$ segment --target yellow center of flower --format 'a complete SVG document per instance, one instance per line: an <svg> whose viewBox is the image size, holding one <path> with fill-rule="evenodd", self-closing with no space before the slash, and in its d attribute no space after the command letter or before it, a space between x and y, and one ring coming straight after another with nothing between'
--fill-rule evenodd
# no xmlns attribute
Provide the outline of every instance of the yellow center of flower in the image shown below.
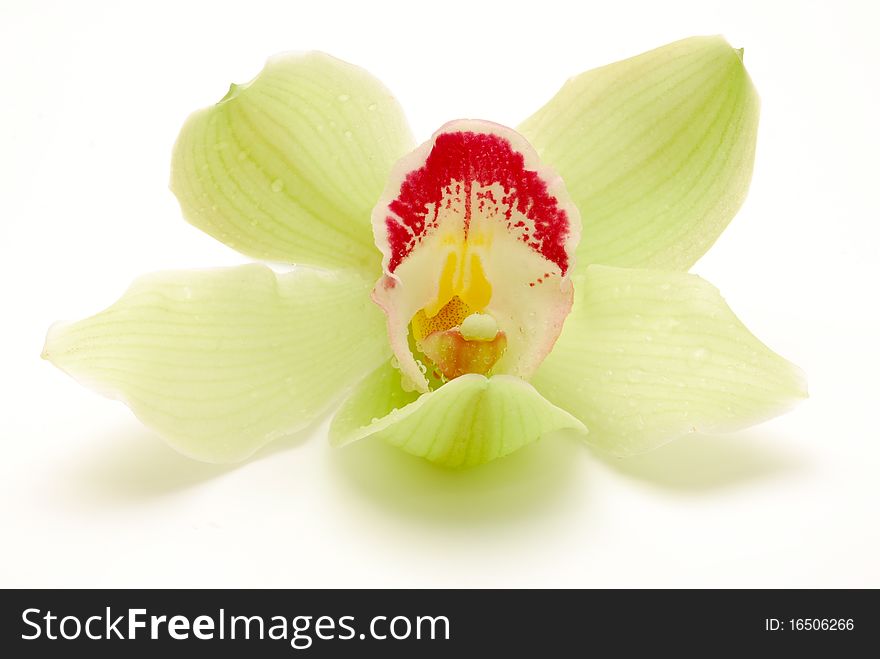
<svg viewBox="0 0 880 659"><path fill-rule="evenodd" d="M449 233L442 242L444 246L449 243L454 248L449 251L440 276L437 297L425 306L424 312L427 317L434 317L456 296L470 309L481 312L491 300L492 288L487 278L479 255L471 251L471 247L484 243L479 236L471 236L461 239Z"/></svg>
<svg viewBox="0 0 880 659"><path fill-rule="evenodd" d="M438 371L442 378L451 379L467 373L487 374L501 357L507 346L506 335L499 330L496 319L489 314L475 313L458 295L454 295L435 315L429 317L424 309L419 311L411 321L412 334L419 349Z"/></svg>
<svg viewBox="0 0 880 659"><path fill-rule="evenodd" d="M425 309L419 311L413 318L411 322L413 337L418 344L432 333L445 331L460 325L473 312L469 306L455 295L438 311L429 317Z"/></svg>

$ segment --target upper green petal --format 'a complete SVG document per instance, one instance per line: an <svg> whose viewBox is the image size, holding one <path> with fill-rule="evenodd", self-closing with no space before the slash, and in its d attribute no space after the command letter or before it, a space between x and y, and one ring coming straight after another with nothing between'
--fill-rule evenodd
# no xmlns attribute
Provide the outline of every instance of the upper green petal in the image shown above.
<svg viewBox="0 0 880 659"><path fill-rule="evenodd" d="M382 314L368 298L371 283L350 272L326 273L303 269L279 276L260 264L214 270L158 273L138 279L119 301L103 312L82 321L52 326L42 355L89 387L126 402L145 424L157 430L175 449L196 458L217 463L243 460L267 442L306 426L348 387L389 355Z"/></svg>
<svg viewBox="0 0 880 659"><path fill-rule="evenodd" d="M570 428L586 433L583 424L571 415L548 402L530 384L514 376L498 375L488 378L473 373L453 379L433 392L420 395L402 391L400 372L387 362L364 380L338 412L331 425L330 438L333 444L342 445L371 436L382 438L410 453L447 467L468 467L483 464L508 454L555 430Z"/></svg>
<svg viewBox="0 0 880 659"><path fill-rule="evenodd" d="M382 191L393 163L413 147L413 138L398 103L380 82L362 69L322 53L275 56L257 77L247 85L233 85L226 97L213 106L193 113L182 128L173 152L171 186L188 221L240 252L258 258L323 266L363 267L377 274L379 258L373 243L369 214Z"/></svg>
<svg viewBox="0 0 880 659"><path fill-rule="evenodd" d="M647 451L690 431L731 431L782 413L807 395L804 377L799 369L766 347L742 325L713 286L696 276L683 273L593 266L575 284L576 300L556 347L532 380L535 387L551 401L579 417L590 429L589 442L621 456Z"/></svg>
<svg viewBox="0 0 880 659"><path fill-rule="evenodd" d="M751 177L759 115L759 99L742 62L742 50L734 50L722 37L693 37L571 78L556 95L519 127L543 159L559 171L582 216L583 236L577 253L581 269L592 263L621 266L687 270L716 240L744 201Z"/></svg>

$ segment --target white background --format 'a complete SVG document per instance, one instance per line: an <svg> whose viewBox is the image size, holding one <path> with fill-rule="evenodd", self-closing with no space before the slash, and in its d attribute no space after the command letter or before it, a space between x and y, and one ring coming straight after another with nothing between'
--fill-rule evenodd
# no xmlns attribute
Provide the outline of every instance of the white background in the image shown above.
<svg viewBox="0 0 880 659"><path fill-rule="evenodd" d="M346 5L330 0L270 4L241 0L230 3L2 3L0 13L0 447L0 586L880 586L880 435L876 423L880 370L878 160L878 16L870 3L666 2L635 5L624 2L365 2ZM326 423L309 435L279 442L245 464L229 467L195 463L172 452L121 405L95 396L39 358L45 330L56 319L88 316L116 299L134 276L158 269L235 264L246 260L185 223L167 186L171 144L188 112L222 98L231 82L246 82L277 51L317 48L364 66L396 92L420 141L452 117L482 117L514 126L551 96L567 76L690 35L716 33L745 48L745 61L762 96L762 120L752 192L743 210L695 271L719 286L738 316L765 342L807 370L812 398L786 416L736 435L688 437L653 453L624 461L607 461L566 436L547 441L479 470L445 472L379 443L333 451L325 441Z"/></svg>

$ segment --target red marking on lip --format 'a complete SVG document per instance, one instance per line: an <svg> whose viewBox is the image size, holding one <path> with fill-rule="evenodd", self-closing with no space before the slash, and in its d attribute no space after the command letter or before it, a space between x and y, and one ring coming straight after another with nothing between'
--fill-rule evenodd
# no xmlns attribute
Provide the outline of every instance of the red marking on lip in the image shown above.
<svg viewBox="0 0 880 659"><path fill-rule="evenodd" d="M442 133L437 138L423 166L408 173L397 196L389 205L389 209L396 217L388 215L385 222L390 253L388 269L392 273L424 238L436 229L439 223L438 212L445 195L448 209L451 195L463 195L465 207L464 230L467 235L472 213L472 185L476 183L483 187L499 184L505 193L499 203L504 209L502 221L512 233L517 233L520 240L558 266L564 276L569 266L565 245L569 229L569 219L538 173L525 168L524 156L513 148L509 140L497 134L466 131ZM478 212L483 212L486 201L499 204L490 190L478 193ZM530 221L510 221L514 209ZM452 186L453 181L463 181L463 185ZM430 215L428 210L433 204L434 211Z"/></svg>

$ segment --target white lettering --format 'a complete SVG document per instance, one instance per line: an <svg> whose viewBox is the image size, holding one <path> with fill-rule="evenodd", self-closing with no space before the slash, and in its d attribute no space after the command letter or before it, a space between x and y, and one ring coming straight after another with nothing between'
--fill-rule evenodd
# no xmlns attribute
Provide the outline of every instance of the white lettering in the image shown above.
<svg viewBox="0 0 880 659"><path fill-rule="evenodd" d="M388 619L384 616L377 616L373 618L370 624L370 629L371 637L379 640L383 640L387 638L387 635L381 635L383 636L378 635L375 631L375 625L378 620L384 620Z"/></svg>
<svg viewBox="0 0 880 659"><path fill-rule="evenodd" d="M262 617L256 616L251 617L239 616L232 616L230 620L230 627L231 639L236 639L236 622L242 621L245 625L245 638L250 640L250 627L252 622L256 622L259 627L259 634L254 635L257 638L264 638L264 622Z"/></svg>
<svg viewBox="0 0 880 659"><path fill-rule="evenodd" d="M411 631L411 624L407 617L401 616L397 616L392 619L390 626L391 635L398 640L406 639L409 635ZM406 627L406 631L402 635L398 635L395 631L396 622L403 621Z"/></svg>
<svg viewBox="0 0 880 659"><path fill-rule="evenodd" d="M119 616L111 623L112 616L110 607L106 607L106 637L109 641L112 631L118 639L123 639L125 638L117 627L123 619L123 616Z"/></svg>
<svg viewBox="0 0 880 659"><path fill-rule="evenodd" d="M57 640L58 637L52 634L51 627L52 620L57 619L57 617L52 615L50 611L45 614L44 619L46 623L46 637L51 640Z"/></svg>
<svg viewBox="0 0 880 659"><path fill-rule="evenodd" d="M165 623L168 617L164 616L151 616L151 639L158 639L159 635L159 627L161 623Z"/></svg>
<svg viewBox="0 0 880 659"><path fill-rule="evenodd" d="M33 640L40 637L42 630L38 624L28 619L28 615L33 612L39 614L40 609L30 608L23 611L22 616L22 620L25 624L29 625L35 629L36 633L30 636L22 634L21 638L24 640Z"/></svg>
<svg viewBox="0 0 880 659"><path fill-rule="evenodd" d="M89 639L96 640L100 640L102 637L98 635L93 635L91 632L91 623L96 620L100 622L102 617L98 616L90 616L86 621L85 625L86 635Z"/></svg>
<svg viewBox="0 0 880 659"><path fill-rule="evenodd" d="M193 632L197 638L204 640L209 640L213 638L214 626L214 620L208 616L202 615L196 618L193 623Z"/></svg>
<svg viewBox="0 0 880 659"><path fill-rule="evenodd" d="M59 627L60 633L63 638L67 640L72 640L77 638L81 632L81 624L78 618L71 616L66 616L61 619ZM75 631L72 635L65 632L65 623L70 622L75 623Z"/></svg>
<svg viewBox="0 0 880 659"><path fill-rule="evenodd" d="M292 621L294 632L290 642L291 646L296 649L306 649L310 647L312 643L311 637L303 633L309 629L311 618L313 616L296 616Z"/></svg>
<svg viewBox="0 0 880 659"><path fill-rule="evenodd" d="M146 610L141 608L137 609L129 609L129 615L128 638L132 640L136 639L137 633L137 628L146 628L146 622L139 620L138 616L146 614Z"/></svg>
<svg viewBox="0 0 880 659"><path fill-rule="evenodd" d="M170 618L168 622L168 630L171 637L177 640L183 640L189 638L189 620L185 617L181 615L177 615Z"/></svg>

